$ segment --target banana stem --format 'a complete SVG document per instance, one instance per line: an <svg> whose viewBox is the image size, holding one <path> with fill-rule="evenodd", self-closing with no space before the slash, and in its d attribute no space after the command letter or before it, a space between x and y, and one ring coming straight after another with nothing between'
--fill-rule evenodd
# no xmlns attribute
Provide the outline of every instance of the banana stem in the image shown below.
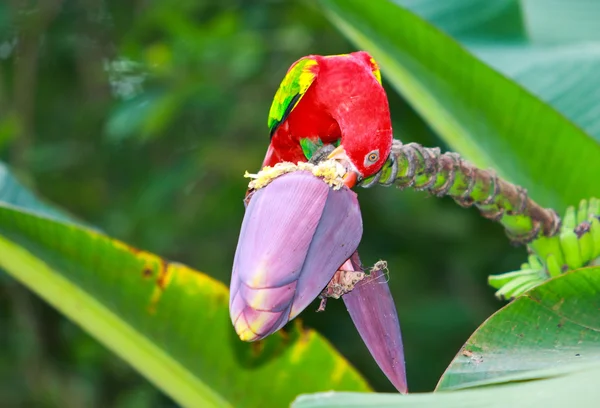
<svg viewBox="0 0 600 408"><path fill-rule="evenodd" d="M514 244L526 244L531 255L528 263L523 264L519 270L489 277L489 283L498 290L495 295L502 299L511 299L522 294L549 278L593 263L600 259L600 200L593 198L581 201L579 208L568 207L563 221L554 210L541 207L528 197L525 189L500 178L491 170L481 170L452 151L442 154L439 148L427 148L415 143L403 145L400 141L394 140L389 159L378 173L360 183L362 187L368 188L378 184L385 186L395 185L402 189L407 188L427 191L436 196L450 196L462 207L476 206L484 217L497 221L504 226L508 236Z"/></svg>
<svg viewBox="0 0 600 408"><path fill-rule="evenodd" d="M511 241L516 244L527 244L541 237L552 237L560 233L561 219L554 210L541 207L527 196L526 190L497 176L494 171L480 169L453 152L441 153L439 148L427 148L415 143L403 145L400 141L394 140L389 160L379 173L363 181L360 186L367 188L377 184L385 186L395 185L402 189L407 188L427 191L439 197L447 195L451 197L460 205L464 207L476 206L483 216L498 222L503 225Z"/></svg>

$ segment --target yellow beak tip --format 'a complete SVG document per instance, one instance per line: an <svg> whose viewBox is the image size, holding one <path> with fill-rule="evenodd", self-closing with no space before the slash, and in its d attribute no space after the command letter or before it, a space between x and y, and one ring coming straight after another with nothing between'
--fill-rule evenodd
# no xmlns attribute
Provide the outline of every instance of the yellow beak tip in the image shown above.
<svg viewBox="0 0 600 408"><path fill-rule="evenodd" d="M344 148L343 145L340 145L334 149L328 156L328 159L345 158L347 158L347 156Z"/></svg>

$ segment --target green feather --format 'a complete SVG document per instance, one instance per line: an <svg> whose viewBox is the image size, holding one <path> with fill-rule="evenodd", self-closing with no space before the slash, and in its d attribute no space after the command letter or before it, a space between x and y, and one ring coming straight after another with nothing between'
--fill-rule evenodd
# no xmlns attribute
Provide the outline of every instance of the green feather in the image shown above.
<svg viewBox="0 0 600 408"><path fill-rule="evenodd" d="M282 123L297 104L315 79L318 72L318 65L316 60L311 57L304 57L296 62L288 71L275 95L272 105L269 112L268 125L271 137L281 122Z"/></svg>
<svg viewBox="0 0 600 408"><path fill-rule="evenodd" d="M315 143L311 139L307 138L302 138L304 139L300 139L300 143L303 153L307 160L310 160L314 154L319 148L323 146L323 142L319 139L317 139Z"/></svg>

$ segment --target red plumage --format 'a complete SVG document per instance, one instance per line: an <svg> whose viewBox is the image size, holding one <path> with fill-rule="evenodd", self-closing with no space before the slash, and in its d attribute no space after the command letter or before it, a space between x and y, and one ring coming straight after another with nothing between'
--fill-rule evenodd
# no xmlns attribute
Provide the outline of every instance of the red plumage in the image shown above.
<svg viewBox="0 0 600 408"><path fill-rule="evenodd" d="M309 56L316 61L315 78L297 104L283 121L275 128L263 166L270 166L283 161L297 162L307 160L300 144L301 139L308 138L315 143L319 138L324 144L331 144L341 139L341 144L350 162L360 176L367 177L377 172L386 161L390 151L393 137L387 96L378 78L379 72L374 60L365 52L357 52L352 54L331 56ZM377 160L371 162L367 159L372 152L377 152Z"/></svg>

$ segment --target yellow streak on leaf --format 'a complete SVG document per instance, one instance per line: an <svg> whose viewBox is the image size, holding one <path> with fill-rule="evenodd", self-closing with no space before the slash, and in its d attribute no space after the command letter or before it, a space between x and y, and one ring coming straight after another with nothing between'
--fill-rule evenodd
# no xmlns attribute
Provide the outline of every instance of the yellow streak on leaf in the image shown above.
<svg viewBox="0 0 600 408"><path fill-rule="evenodd" d="M295 345L296 346L292 349L292 353L290 357L290 363L296 364L300 362L304 353L305 353L315 334L315 332L311 331L307 331L302 334L299 340Z"/></svg>
<svg viewBox="0 0 600 408"><path fill-rule="evenodd" d="M344 359L338 359L335 363L335 365L332 372L332 376L331 377L333 382L338 383L340 383L342 380L349 367L349 366L348 362Z"/></svg>
<svg viewBox="0 0 600 408"><path fill-rule="evenodd" d="M164 261L160 260L162 261L159 267L159 275L150 300L149 313L156 313L156 307L161 298L163 293L167 288L172 280L173 274L171 270L172 266Z"/></svg>
<svg viewBox="0 0 600 408"><path fill-rule="evenodd" d="M182 286L189 294L200 293L210 286L211 294L219 296L224 299L229 296L229 289L223 282L205 274L198 273L197 271L183 264L173 262L169 264L170 266L172 275L177 281L178 285Z"/></svg>

